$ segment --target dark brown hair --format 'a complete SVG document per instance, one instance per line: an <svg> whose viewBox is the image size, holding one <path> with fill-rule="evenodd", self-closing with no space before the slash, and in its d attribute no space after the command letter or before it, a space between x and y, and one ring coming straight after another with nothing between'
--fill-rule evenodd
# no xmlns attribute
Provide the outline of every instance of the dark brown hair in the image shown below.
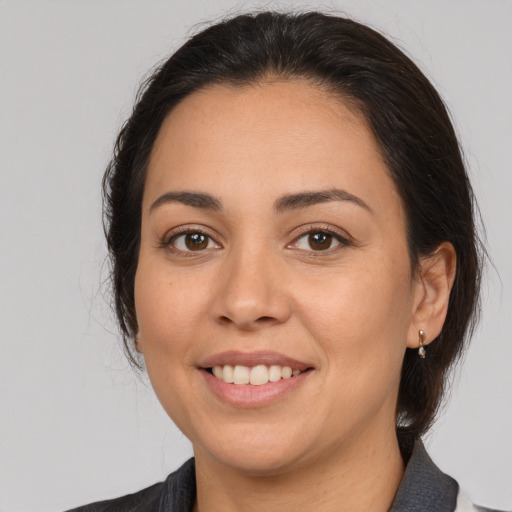
<svg viewBox="0 0 512 512"><path fill-rule="evenodd" d="M457 270L446 320L441 335L428 346L428 358L420 359L416 352L408 349L404 359L397 408L397 426L420 436L433 422L444 392L450 367L460 356L477 318L480 277L480 259L474 221L475 202L457 139L447 111L438 93L414 63L393 44L377 32L352 20L313 12L294 14L265 12L237 16L212 26L195 35L154 72L141 88L132 114L123 127L117 139L114 156L104 175L104 222L111 262L111 273L116 312L128 357L137 366L132 342L137 329L134 301L134 281L138 258L141 222L141 208L146 168L151 150L164 118L186 96L202 88L216 84L240 86L258 82L270 76L286 79L307 79L329 90L354 106L363 114L372 130L403 202L407 219L407 235L412 267L416 268L419 256L432 254L442 241L452 242L457 256Z"/></svg>

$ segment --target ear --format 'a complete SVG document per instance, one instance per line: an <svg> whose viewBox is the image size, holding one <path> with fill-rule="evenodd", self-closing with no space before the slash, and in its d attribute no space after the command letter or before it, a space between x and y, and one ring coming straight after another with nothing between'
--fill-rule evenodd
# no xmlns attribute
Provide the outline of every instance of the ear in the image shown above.
<svg viewBox="0 0 512 512"><path fill-rule="evenodd" d="M143 352L142 344L141 341L140 337L140 333L138 330L137 332L134 339L134 346L137 353L142 354Z"/></svg>
<svg viewBox="0 0 512 512"><path fill-rule="evenodd" d="M456 271L456 253L452 244L448 242L442 242L432 255L420 257L419 266L413 291L413 305L412 318L407 339L407 347L412 348L419 348L419 331L423 330L425 334L425 346L440 334L447 315L450 293L454 282Z"/></svg>

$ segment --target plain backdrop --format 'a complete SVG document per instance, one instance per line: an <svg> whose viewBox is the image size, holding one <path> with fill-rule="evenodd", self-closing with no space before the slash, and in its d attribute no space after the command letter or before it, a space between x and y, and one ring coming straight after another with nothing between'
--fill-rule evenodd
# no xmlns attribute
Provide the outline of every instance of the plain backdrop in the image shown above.
<svg viewBox="0 0 512 512"><path fill-rule="evenodd" d="M508 0L373 0L316 2L235 2L228 0L139 1L54 1L0 0L0 511L7 512L58 511L90 501L122 495L161 480L192 454L188 442L162 411L147 382L136 378L121 355L116 329L105 292L106 266L101 224L100 181L117 131L130 111L140 78L208 20L252 8L314 7L351 16L384 32L412 56L438 88L454 116L487 229L488 249L496 268L488 267L483 294L483 319L455 383L448 406L427 441L431 455L444 471L454 476L476 502L511 509L512 357L512 173L510 169L512 142L512 2Z"/></svg>

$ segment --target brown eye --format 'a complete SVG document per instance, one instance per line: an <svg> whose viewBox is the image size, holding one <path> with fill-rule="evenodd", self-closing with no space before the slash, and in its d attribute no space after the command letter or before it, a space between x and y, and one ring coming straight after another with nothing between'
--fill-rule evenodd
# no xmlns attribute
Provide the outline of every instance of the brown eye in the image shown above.
<svg viewBox="0 0 512 512"><path fill-rule="evenodd" d="M201 250L206 248L208 244L208 238L204 235L200 233L189 233L185 235L185 244L188 249L192 251Z"/></svg>
<svg viewBox="0 0 512 512"><path fill-rule="evenodd" d="M206 250L204 249L218 248L218 245L207 235L201 232L190 232L173 236L169 244L176 249L183 252L196 252Z"/></svg>
<svg viewBox="0 0 512 512"><path fill-rule="evenodd" d="M308 243L311 248L316 251L320 251L329 249L332 245L333 237L331 234L323 232L318 232L314 233L310 233L308 236Z"/></svg>
<svg viewBox="0 0 512 512"><path fill-rule="evenodd" d="M296 238L288 247L291 248L313 253L325 252L330 254L334 250L352 245L350 241L342 236L328 230L312 230Z"/></svg>

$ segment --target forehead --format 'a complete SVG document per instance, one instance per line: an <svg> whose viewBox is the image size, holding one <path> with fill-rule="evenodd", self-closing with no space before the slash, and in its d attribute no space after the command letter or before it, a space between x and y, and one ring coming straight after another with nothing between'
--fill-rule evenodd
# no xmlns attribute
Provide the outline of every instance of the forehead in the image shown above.
<svg viewBox="0 0 512 512"><path fill-rule="evenodd" d="M202 150L220 154L222 150L242 150L246 153L259 150L258 145L265 144L268 150L259 156L261 160L266 155L275 157L281 154L291 156L296 153L296 149L315 144L320 147L335 141L342 151L344 145L350 144L346 133L340 133L340 129L349 130L354 136L359 135L369 147L378 153L377 145L366 125L366 121L361 114L333 94L306 81L269 81L241 87L215 86L192 93L179 103L164 120L153 149L152 159L158 156L172 142L176 151L178 145L184 151L200 144Z"/></svg>
<svg viewBox="0 0 512 512"><path fill-rule="evenodd" d="M325 90L306 81L271 81L245 87L216 86L193 93L176 106L163 123L153 149L148 167L147 190L151 196L167 188L188 190L205 189L221 198L234 192L262 191L269 196L310 190L340 187L358 195L371 196L373 202L383 202L384 209L397 199L395 188L375 140L363 116L349 104Z"/></svg>

